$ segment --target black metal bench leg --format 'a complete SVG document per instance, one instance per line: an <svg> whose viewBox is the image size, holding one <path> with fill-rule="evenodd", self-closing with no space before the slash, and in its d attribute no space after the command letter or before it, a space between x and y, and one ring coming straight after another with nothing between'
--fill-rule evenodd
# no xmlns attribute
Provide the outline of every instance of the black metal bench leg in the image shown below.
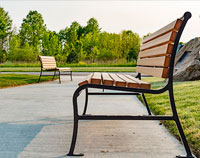
<svg viewBox="0 0 200 158"><path fill-rule="evenodd" d="M181 139L187 154L186 156L175 156L178 158L194 158L194 156L192 154L187 141L183 130L180 122L176 108L175 102L174 100L173 89L171 88L170 87L169 92L170 102L174 118L175 123L176 121L177 128L179 132Z"/></svg>
<svg viewBox="0 0 200 158"><path fill-rule="evenodd" d="M146 108L149 115L151 115L151 112L145 97L144 93L142 93L142 95Z"/></svg>
<svg viewBox="0 0 200 158"><path fill-rule="evenodd" d="M39 84L42 74L42 68L40 74L38 81Z"/></svg>
<svg viewBox="0 0 200 158"><path fill-rule="evenodd" d="M74 117L74 121L73 134L70 148L69 153L68 152L67 156L83 156L85 155L81 153L79 154L74 154L74 151L76 143L78 130L78 120L79 120L78 116L79 118L78 113L77 100L78 94L79 96L79 91L75 91L73 98L73 103Z"/></svg>
<svg viewBox="0 0 200 158"><path fill-rule="evenodd" d="M53 81L56 74L56 70L55 69L54 74L52 79Z"/></svg>
<svg viewBox="0 0 200 158"><path fill-rule="evenodd" d="M66 155L69 156L83 156L85 155L81 153L79 154L74 154L74 151L76 143L77 136L78 130L78 119L75 119L74 122L73 134L72 139L71 146L68 154Z"/></svg>
<svg viewBox="0 0 200 158"><path fill-rule="evenodd" d="M85 104L83 114L84 116L86 114L88 102L88 88L86 88L85 91Z"/></svg>
<svg viewBox="0 0 200 158"><path fill-rule="evenodd" d="M71 80L72 82L72 71L70 72Z"/></svg>
<svg viewBox="0 0 200 158"><path fill-rule="evenodd" d="M60 74L60 70L59 73L59 83L61 83Z"/></svg>

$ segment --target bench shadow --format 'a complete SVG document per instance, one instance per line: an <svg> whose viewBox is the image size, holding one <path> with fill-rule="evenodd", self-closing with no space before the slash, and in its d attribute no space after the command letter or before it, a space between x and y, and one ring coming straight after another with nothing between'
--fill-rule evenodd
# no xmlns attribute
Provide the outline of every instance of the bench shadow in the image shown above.
<svg viewBox="0 0 200 158"><path fill-rule="evenodd" d="M12 158L17 157L31 141L41 130L45 125L24 124L15 124L5 123L1 123L0 126L0 138L1 142L0 149L0 157L5 158L7 157Z"/></svg>
<svg viewBox="0 0 200 158"><path fill-rule="evenodd" d="M73 120L69 119L68 120L60 119L54 118L56 119L50 118L45 118L43 119L36 120L18 121L8 122L4 123L0 123L0 144L1 142L0 149L0 157L3 158L14 158L18 157L19 154L24 151L24 149L36 136L41 131L43 127L48 126L66 124L72 124ZM41 122L45 122L45 123L35 123L37 121ZM47 121L51 123L46 123ZM59 157L62 158L62 157L63 156ZM33 123L30 122L35 122ZM62 155L65 156L67 155Z"/></svg>

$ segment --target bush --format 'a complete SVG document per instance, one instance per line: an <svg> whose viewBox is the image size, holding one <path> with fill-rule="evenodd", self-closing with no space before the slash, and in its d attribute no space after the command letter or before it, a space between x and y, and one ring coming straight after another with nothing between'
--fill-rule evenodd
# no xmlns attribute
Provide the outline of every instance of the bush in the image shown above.
<svg viewBox="0 0 200 158"><path fill-rule="evenodd" d="M37 61L38 53L33 51L32 49L23 48L19 48L15 50L15 52L10 53L8 57L9 62L10 61L15 61L13 62L18 61L29 62L33 62Z"/></svg>

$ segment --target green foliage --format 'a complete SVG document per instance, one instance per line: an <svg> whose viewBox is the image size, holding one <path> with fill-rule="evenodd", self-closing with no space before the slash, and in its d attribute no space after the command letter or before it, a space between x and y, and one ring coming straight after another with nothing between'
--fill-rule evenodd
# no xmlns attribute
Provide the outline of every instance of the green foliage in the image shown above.
<svg viewBox="0 0 200 158"><path fill-rule="evenodd" d="M20 32L19 34L21 41L21 45L23 46L27 43L31 46L38 50L40 50L41 41L44 34L46 30L46 26L44 25L44 21L41 14L36 11L30 11L26 17L25 19L24 17L22 24L20 28Z"/></svg>
<svg viewBox="0 0 200 158"><path fill-rule="evenodd" d="M17 61L32 62L37 60L37 57L39 53L36 48L36 50L35 51L34 47L30 47L28 43L25 43L22 48L20 45L20 41L19 36L15 35L13 35L10 41L10 45L8 55L8 60L11 61L15 62Z"/></svg>
<svg viewBox="0 0 200 158"><path fill-rule="evenodd" d="M91 34L98 33L99 33L101 29L99 27L98 21L94 18L90 18L92 19L89 19L88 23L87 21L87 26L82 30L84 30L84 34L93 33Z"/></svg>
<svg viewBox="0 0 200 158"><path fill-rule="evenodd" d="M0 62L5 62L6 60L15 62L19 61L32 62L37 62L37 55L54 56L59 63L79 63L80 61L84 61L88 63L104 62L126 60L126 62L135 62L137 58L140 47L140 38L138 34L133 32L129 30L127 31L123 30L122 32L118 34L114 33L102 32L97 20L94 18L90 18L87 22L87 26L82 26L77 22L75 21L70 25L71 26L61 30L57 33L54 31L46 30L46 26L43 19L41 14L36 11L30 11L27 15L23 20L18 34L13 32L12 36L9 39L9 46L6 50L0 47ZM0 37L4 35L7 29L7 34L8 34L11 28L11 22L8 16L6 11L3 19L0 15L0 27L4 28L4 33L1 29ZM6 30L4 24L8 26ZM4 10L1 7L0 11ZM7 22L5 22L7 18Z"/></svg>
<svg viewBox="0 0 200 158"><path fill-rule="evenodd" d="M9 13L4 10L4 9L0 7L0 63L5 62L6 60L6 51L8 48L9 38L11 34L11 31L12 21L9 16L8 14Z"/></svg>
<svg viewBox="0 0 200 158"><path fill-rule="evenodd" d="M45 32L43 37L42 44L42 55L49 56L56 56L61 54L61 44L59 38L59 37L56 32L46 31L48 32Z"/></svg>

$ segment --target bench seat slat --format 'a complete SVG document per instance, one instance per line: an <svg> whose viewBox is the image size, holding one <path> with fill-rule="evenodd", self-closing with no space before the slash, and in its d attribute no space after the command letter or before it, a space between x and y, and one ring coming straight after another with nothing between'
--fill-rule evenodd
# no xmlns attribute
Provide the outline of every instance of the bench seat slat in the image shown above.
<svg viewBox="0 0 200 158"><path fill-rule="evenodd" d="M102 81L104 85L106 85L113 86L114 82L113 80L108 73L102 73Z"/></svg>
<svg viewBox="0 0 200 158"><path fill-rule="evenodd" d="M101 73L95 72L91 78L91 84L101 84Z"/></svg>
<svg viewBox="0 0 200 158"><path fill-rule="evenodd" d="M124 80L126 83L127 87L134 88L140 88L140 87L139 83L138 83L133 80L132 80L124 75L120 74L117 74L117 76Z"/></svg>
<svg viewBox="0 0 200 158"><path fill-rule="evenodd" d="M111 73L109 74L110 76L114 81L115 86L124 87L126 87L126 82L117 76L116 74Z"/></svg>
<svg viewBox="0 0 200 158"><path fill-rule="evenodd" d="M150 75L156 77L164 78L168 78L168 68L164 68L152 67L145 67L137 66L136 68L136 72L142 73L143 74Z"/></svg>
<svg viewBox="0 0 200 158"><path fill-rule="evenodd" d="M56 68L57 70L62 71L72 71L72 69L67 67L62 67L60 68Z"/></svg>
<svg viewBox="0 0 200 158"><path fill-rule="evenodd" d="M140 80L130 75L126 75L109 73L95 73L97 72L90 74L86 79L79 83L77 84L80 86L85 84L100 84L112 86L118 86L122 87L137 88L150 89L150 84L146 82ZM102 82L99 81L100 80L100 75L102 78L101 77ZM99 82L97 83L97 78L98 80ZM108 82L105 82L106 81Z"/></svg>
<svg viewBox="0 0 200 158"><path fill-rule="evenodd" d="M86 79L79 83L77 84L80 86L85 84L89 84L91 82L91 78L93 75L93 73L89 74L91 75L88 75Z"/></svg>
<svg viewBox="0 0 200 158"><path fill-rule="evenodd" d="M170 32L153 40L146 43L142 45L140 49L142 50L140 51L153 48L163 45L168 44L172 44L174 41L176 37L177 32L173 32L175 31L171 32Z"/></svg>
<svg viewBox="0 0 200 158"><path fill-rule="evenodd" d="M125 75L126 77L138 83L139 84L139 88L146 89L150 89L151 85L151 84L138 79L130 75Z"/></svg>
<svg viewBox="0 0 200 158"><path fill-rule="evenodd" d="M137 64L137 65L150 66L156 66L165 67L169 67L170 60L170 56L164 56L160 57L148 58L138 59Z"/></svg>

